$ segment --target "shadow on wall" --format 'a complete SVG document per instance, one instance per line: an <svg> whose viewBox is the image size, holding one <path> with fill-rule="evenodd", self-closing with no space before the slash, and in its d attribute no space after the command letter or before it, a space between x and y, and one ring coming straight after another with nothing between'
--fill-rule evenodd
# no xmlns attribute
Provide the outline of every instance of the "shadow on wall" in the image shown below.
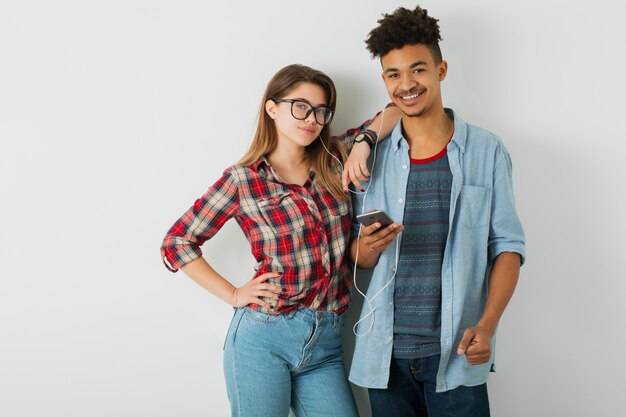
<svg viewBox="0 0 626 417"><path fill-rule="evenodd" d="M352 293L352 299L346 317L343 339L344 356L346 365L347 372L349 373L353 355L356 337L353 328L359 317L364 304L364 298L353 286ZM353 391L359 411L360 417L371 417L367 389L352 384ZM372 270L357 269L356 280L356 284L361 292L366 294L372 275ZM371 321L365 320L360 325L359 331L362 332L369 327Z"/></svg>

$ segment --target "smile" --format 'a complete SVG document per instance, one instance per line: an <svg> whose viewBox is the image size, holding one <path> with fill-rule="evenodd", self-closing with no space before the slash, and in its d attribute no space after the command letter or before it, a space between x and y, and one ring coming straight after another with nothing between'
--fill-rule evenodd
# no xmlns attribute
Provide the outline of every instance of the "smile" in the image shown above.
<svg viewBox="0 0 626 417"><path fill-rule="evenodd" d="M398 96L403 100L408 101L413 100L417 98L425 92L425 90L424 90L414 94L410 95Z"/></svg>

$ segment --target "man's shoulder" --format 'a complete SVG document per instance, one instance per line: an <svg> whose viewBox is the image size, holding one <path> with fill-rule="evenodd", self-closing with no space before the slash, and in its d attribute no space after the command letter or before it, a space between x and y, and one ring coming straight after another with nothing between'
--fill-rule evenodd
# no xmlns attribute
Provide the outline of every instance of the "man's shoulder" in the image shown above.
<svg viewBox="0 0 626 417"><path fill-rule="evenodd" d="M502 146L502 142L498 135L484 128L465 121L456 110L449 108L445 108L446 114L454 119L455 131L453 138L456 137L456 143L466 151L478 150L479 151L484 150L487 148L496 148Z"/></svg>
<svg viewBox="0 0 626 417"><path fill-rule="evenodd" d="M470 155L475 152L482 154L489 153L508 153L500 137L491 131L479 126L467 123L465 125L466 130L465 139L465 152Z"/></svg>
<svg viewBox="0 0 626 417"><path fill-rule="evenodd" d="M502 142L499 136L487 129L470 123L466 123L467 134L466 135L466 141L468 142L481 143L485 145L497 146L502 144Z"/></svg>

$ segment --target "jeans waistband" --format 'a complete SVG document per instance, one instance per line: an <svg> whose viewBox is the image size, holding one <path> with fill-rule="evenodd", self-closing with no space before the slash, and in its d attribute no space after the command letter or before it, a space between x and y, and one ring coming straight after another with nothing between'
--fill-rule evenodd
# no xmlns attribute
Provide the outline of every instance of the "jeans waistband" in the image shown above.
<svg viewBox="0 0 626 417"><path fill-rule="evenodd" d="M319 311L308 309L298 309L285 314L286 318L297 317L306 320L314 321L331 320L336 320L342 317L344 315L328 311Z"/></svg>
<svg viewBox="0 0 626 417"><path fill-rule="evenodd" d="M308 309L302 309L294 310L288 313L272 314L256 311L245 307L239 310L243 311L247 310L249 314L265 321L273 321L281 316L288 320L296 319L311 323L319 323L317 324L332 323L334 328L344 317L344 313L338 314L334 312L324 311L319 311Z"/></svg>

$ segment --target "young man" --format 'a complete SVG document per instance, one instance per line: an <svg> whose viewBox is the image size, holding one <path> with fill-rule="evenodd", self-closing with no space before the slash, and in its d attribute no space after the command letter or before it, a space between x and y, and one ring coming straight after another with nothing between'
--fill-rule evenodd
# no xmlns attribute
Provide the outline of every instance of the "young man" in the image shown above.
<svg viewBox="0 0 626 417"><path fill-rule="evenodd" d="M493 364L495 333L500 318L514 291L525 255L523 230L515 210L509 154L498 137L487 131L464 122L457 113L443 107L440 84L446 78L447 62L442 59L438 43L441 39L437 20L427 15L427 11L418 7L414 10L401 8L381 19L366 41L372 56L380 58L383 80L393 103L403 112L402 119L389 138L378 145L377 159L371 171L371 183L365 199L362 194L354 198L354 214L376 209L383 210L397 223L382 229L379 223L361 228L360 235L351 241L351 255L361 268L374 268L358 328L350 380L357 385L367 387L374 417L395 416L489 416L486 378Z"/></svg>

